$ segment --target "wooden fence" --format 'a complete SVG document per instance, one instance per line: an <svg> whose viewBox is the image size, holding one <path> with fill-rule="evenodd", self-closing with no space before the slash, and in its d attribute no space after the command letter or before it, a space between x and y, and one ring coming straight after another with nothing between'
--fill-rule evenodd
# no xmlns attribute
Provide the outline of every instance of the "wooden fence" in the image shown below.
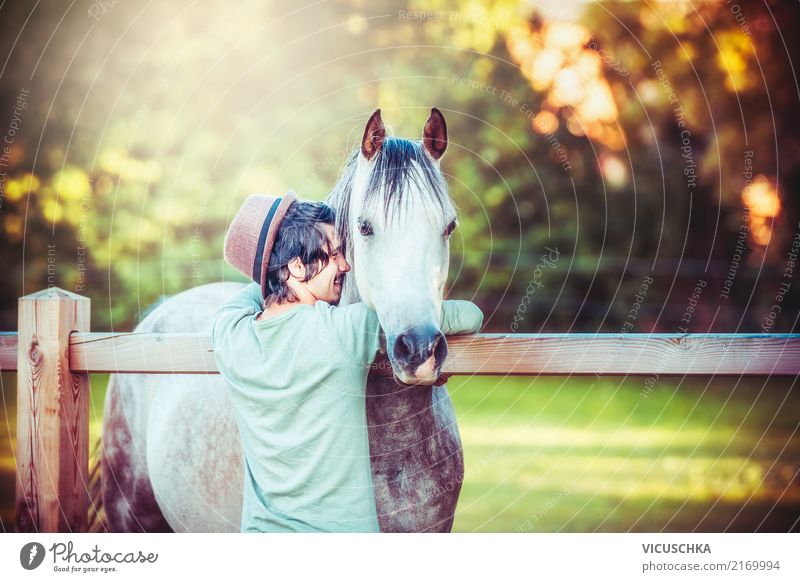
<svg viewBox="0 0 800 582"><path fill-rule="evenodd" d="M90 333L90 300L54 287L19 299L18 333L0 333L0 371L17 371L16 527L19 532L86 532L89 476L89 373L218 374L209 337L191 334ZM800 373L800 334L483 334L448 338L449 354L443 368L444 373L460 375L719 375L794 376ZM391 373L385 358L372 366L376 374Z"/></svg>

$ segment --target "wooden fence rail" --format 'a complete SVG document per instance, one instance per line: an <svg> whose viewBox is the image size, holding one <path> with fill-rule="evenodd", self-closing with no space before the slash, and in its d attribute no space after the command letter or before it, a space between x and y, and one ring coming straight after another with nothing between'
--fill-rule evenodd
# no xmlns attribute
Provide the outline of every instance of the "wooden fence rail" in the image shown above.
<svg viewBox="0 0 800 582"><path fill-rule="evenodd" d="M18 392L16 526L18 531L86 531L88 498L88 373L138 373L217 374L209 337L196 334L90 333L90 300L54 287L19 299L19 333L0 333L0 371L17 371ZM794 375L800 374L800 334L577 334L483 334L448 338L449 353L443 369L445 373L463 375ZM372 367L378 375L392 373L384 357Z"/></svg>
<svg viewBox="0 0 800 582"><path fill-rule="evenodd" d="M481 334L448 338L449 354L443 369L445 373L457 375L706 375L796 375L800 370L800 334L584 334L549 334ZM69 368L72 372L174 374L218 374L209 337L204 335L173 333L100 333L75 332L70 335L68 347ZM0 370L10 371L17 370L18 337L16 333L0 334Z"/></svg>

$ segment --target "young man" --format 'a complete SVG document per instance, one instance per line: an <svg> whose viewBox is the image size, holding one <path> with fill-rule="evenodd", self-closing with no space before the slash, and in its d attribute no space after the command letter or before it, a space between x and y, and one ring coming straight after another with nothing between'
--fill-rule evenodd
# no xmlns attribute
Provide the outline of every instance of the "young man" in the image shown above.
<svg viewBox="0 0 800 582"><path fill-rule="evenodd" d="M297 201L291 191L282 198L250 196L234 218L225 240L225 260L256 282L243 290L219 309L213 325L212 341L219 370L228 383L243 446L245 476L241 531L379 532L371 474L365 399L366 375L380 347L380 328L376 313L361 303L337 307L344 275L350 270L334 228L334 212L327 204ZM447 334L476 332L482 324L482 314L474 304L464 301L444 301L442 331Z"/></svg>

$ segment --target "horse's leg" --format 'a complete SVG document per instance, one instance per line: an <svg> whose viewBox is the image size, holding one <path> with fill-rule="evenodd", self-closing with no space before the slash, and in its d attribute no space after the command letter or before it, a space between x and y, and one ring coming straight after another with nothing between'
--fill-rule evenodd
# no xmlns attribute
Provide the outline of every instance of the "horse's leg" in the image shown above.
<svg viewBox="0 0 800 582"><path fill-rule="evenodd" d="M372 379L367 384L367 412L372 470L379 524L382 531L447 532L451 530L464 473L463 453L453 408L445 386L435 387L400 386L392 378Z"/></svg>
<svg viewBox="0 0 800 582"><path fill-rule="evenodd" d="M147 396L142 394L144 377L112 375L109 382L105 405L102 440L101 465L102 494L106 528L112 532L168 532L172 531L160 510L155 498L147 470L145 448L145 429L136 419L140 416L132 413L135 408L141 408L141 399Z"/></svg>

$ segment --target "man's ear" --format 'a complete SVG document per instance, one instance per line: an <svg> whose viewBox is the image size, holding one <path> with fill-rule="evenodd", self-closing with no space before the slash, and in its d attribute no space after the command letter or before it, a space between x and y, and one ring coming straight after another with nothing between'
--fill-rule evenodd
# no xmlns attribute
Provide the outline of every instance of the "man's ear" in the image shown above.
<svg viewBox="0 0 800 582"><path fill-rule="evenodd" d="M287 265L289 270L290 276L302 281L305 277L306 273L306 268L302 261L301 261L299 257L294 257Z"/></svg>

